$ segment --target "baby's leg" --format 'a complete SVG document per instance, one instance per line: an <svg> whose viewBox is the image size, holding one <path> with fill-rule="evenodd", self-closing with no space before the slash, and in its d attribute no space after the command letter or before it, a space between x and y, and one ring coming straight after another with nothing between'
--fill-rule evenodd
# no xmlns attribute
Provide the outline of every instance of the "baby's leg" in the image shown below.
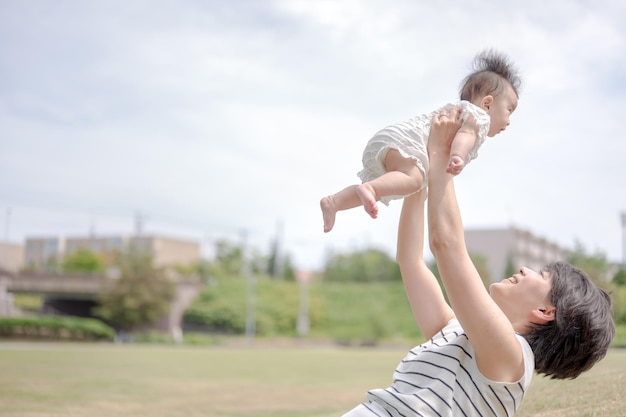
<svg viewBox="0 0 626 417"><path fill-rule="evenodd" d="M378 199L376 195L376 191L369 182L367 182L360 185L356 188L356 192L366 212L373 218L377 218L378 210L377 203Z"/></svg>
<svg viewBox="0 0 626 417"><path fill-rule="evenodd" d="M378 211L376 202L383 197L396 195L403 196L411 194L419 190L422 186L424 179L423 173L412 158L405 158L396 149L390 149L385 158L385 168L387 172L381 176L371 181L364 183L357 187L356 191L366 212L373 218L376 218Z"/></svg>
<svg viewBox="0 0 626 417"><path fill-rule="evenodd" d="M323 197L320 202L320 206L323 214L324 224L324 232L327 233L331 231L334 225L337 211L345 210L356 207L362 203L356 193L357 185L352 185L347 187L335 194Z"/></svg>

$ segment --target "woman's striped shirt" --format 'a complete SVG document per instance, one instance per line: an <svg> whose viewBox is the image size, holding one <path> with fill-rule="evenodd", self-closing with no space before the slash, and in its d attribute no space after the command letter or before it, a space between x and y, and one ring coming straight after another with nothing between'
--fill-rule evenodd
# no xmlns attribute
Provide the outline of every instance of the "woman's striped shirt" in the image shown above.
<svg viewBox="0 0 626 417"><path fill-rule="evenodd" d="M457 320L452 320L431 340L410 350L394 372L392 385L385 389L375 389L368 392L367 401L344 415L344 417L373 416L387 417L392 416L453 416L510 417L515 414L530 384L534 369L534 356L530 347L522 336L517 336L523 351L525 367L524 375L519 381L512 383L504 383L492 381L484 377L477 368L474 350L468 338Z"/></svg>

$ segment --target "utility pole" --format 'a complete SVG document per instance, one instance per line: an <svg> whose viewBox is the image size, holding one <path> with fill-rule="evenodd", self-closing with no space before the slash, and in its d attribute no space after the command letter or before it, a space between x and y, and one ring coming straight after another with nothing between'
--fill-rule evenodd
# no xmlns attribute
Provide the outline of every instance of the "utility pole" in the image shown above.
<svg viewBox="0 0 626 417"><path fill-rule="evenodd" d="M622 263L621 265L623 269L626 269L626 211L622 211L621 214L622 236Z"/></svg>
<svg viewBox="0 0 626 417"><path fill-rule="evenodd" d="M135 235L138 237L142 235L143 234L144 218L143 214L141 212L137 211L135 214Z"/></svg>
<svg viewBox="0 0 626 417"><path fill-rule="evenodd" d="M296 276L300 289L299 312L296 327L297 334L302 337L307 336L310 330L309 307L309 282L313 275L309 272L303 271L297 271Z"/></svg>
<svg viewBox="0 0 626 417"><path fill-rule="evenodd" d="M249 264L246 255L247 250L246 245L247 237L247 233L245 230L241 232L241 274L246 279L248 292L247 297L246 320L245 331L248 344L252 344L256 334L256 281L254 276L251 272Z"/></svg>
<svg viewBox="0 0 626 417"><path fill-rule="evenodd" d="M282 251L283 243L283 225L282 221L278 221L276 227L275 257L274 264L274 278L279 279L283 279L284 267L283 249Z"/></svg>
<svg viewBox="0 0 626 417"><path fill-rule="evenodd" d="M7 286L8 284L7 279L3 273L0 277L0 316L11 316L13 309L13 295L7 292ZM10 268L10 258L9 235L9 231L11 208L9 207L6 212L4 243L0 242L1 247L0 250L0 267L4 268L4 270L8 272Z"/></svg>
<svg viewBox="0 0 626 417"><path fill-rule="evenodd" d="M4 267L5 270L10 270L10 259L9 236L10 221L11 213L11 209L9 206L6 211L5 227L4 246L4 252L2 253L3 257L0 261L1 262L0 266Z"/></svg>

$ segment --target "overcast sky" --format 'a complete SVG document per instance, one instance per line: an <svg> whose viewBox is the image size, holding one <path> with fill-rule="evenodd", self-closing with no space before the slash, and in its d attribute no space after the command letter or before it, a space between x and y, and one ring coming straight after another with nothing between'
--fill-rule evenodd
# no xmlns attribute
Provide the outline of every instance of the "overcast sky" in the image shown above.
<svg viewBox="0 0 626 417"><path fill-rule="evenodd" d="M612 261L622 261L621 211L626 211L626 2L610 0L578 1L569 0L510 2L487 0L438 2L410 0L206 1L125 0L121 1L0 1L0 240L22 243L26 237L132 234L140 217L143 232L195 239L209 252L217 239L230 239L267 252L270 241L278 236L297 268L318 268L329 252L377 247L393 255L401 201L380 208L379 219L371 220L361 208L339 213L333 232L323 234L319 198L358 181L363 146L373 133L385 126L431 110L457 97L458 88L477 51L492 47L508 54L524 76L519 105L508 130L484 143L477 157L456 180L465 228L499 228L514 225L570 248L579 240L591 253L602 252Z"/></svg>

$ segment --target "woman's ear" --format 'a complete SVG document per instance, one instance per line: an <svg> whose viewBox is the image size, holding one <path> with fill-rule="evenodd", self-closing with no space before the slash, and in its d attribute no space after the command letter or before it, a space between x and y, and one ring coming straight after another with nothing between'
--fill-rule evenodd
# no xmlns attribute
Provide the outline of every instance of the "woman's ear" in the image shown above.
<svg viewBox="0 0 626 417"><path fill-rule="evenodd" d="M543 324L551 321L555 319L556 310L554 306L547 305L532 311L532 318L534 323Z"/></svg>
<svg viewBox="0 0 626 417"><path fill-rule="evenodd" d="M494 98L492 95L486 95L481 101L481 108L486 111L488 111L491 105L493 104Z"/></svg>

